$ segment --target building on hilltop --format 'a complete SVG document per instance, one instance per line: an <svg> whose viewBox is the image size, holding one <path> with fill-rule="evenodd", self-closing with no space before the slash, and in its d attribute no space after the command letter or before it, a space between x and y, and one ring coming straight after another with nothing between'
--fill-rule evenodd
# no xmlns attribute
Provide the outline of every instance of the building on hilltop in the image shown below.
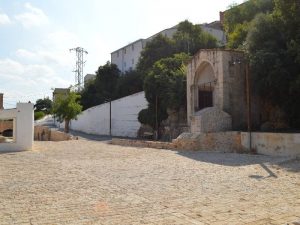
<svg viewBox="0 0 300 225"><path fill-rule="evenodd" d="M70 93L70 89L68 88L55 88L53 92L53 103L57 98L59 96L66 96Z"/></svg>
<svg viewBox="0 0 300 225"><path fill-rule="evenodd" d="M155 37L159 35L163 35L171 39L177 30L177 24L176 26L163 30L145 39L139 39L119 49L112 52L111 55L111 63L116 64L121 73L125 73L127 71L135 69L139 59L142 51L146 45L146 43L150 41ZM221 46L225 45L226 41L226 37L221 24L219 21L214 21L216 22L202 24L200 25L203 31L208 33L215 37L219 42Z"/></svg>

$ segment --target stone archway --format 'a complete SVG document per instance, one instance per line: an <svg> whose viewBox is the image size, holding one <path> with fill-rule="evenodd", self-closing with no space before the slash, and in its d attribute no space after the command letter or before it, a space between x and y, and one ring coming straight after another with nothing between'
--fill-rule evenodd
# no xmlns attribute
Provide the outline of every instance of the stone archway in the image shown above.
<svg viewBox="0 0 300 225"><path fill-rule="evenodd" d="M193 92L194 98L193 96L194 102L194 110L197 111L201 110L208 107L213 107L216 101L216 99L214 95L215 94L216 84L216 79L213 68L209 62L203 61L196 71L194 81L194 94Z"/></svg>
<svg viewBox="0 0 300 225"><path fill-rule="evenodd" d="M216 49L209 50L201 50L192 58L187 67L187 120L192 133L197 132L214 132L230 130L233 128L235 129L244 124L245 112L244 78L243 69L244 64L240 63L239 65L235 66L234 62L238 61L243 63L243 58L244 56L242 52Z"/></svg>

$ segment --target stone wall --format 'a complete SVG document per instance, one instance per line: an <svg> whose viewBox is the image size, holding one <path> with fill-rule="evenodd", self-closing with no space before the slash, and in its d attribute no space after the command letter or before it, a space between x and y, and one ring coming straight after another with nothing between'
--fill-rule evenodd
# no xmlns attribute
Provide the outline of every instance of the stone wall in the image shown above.
<svg viewBox="0 0 300 225"><path fill-rule="evenodd" d="M230 152L240 152L244 150L241 145L240 134L239 132L220 132L218 133L205 133L207 134L201 133L196 134L188 133L184 133L182 134L171 142L160 142L140 140L121 139L113 138L111 143L113 144L125 146L142 147L154 148L163 149L184 150L207 151Z"/></svg>
<svg viewBox="0 0 300 225"><path fill-rule="evenodd" d="M174 148L172 143L170 142L165 142L151 141L141 140L131 139L127 139L113 138L111 142L111 144L117 145L135 147L144 148L148 148L167 149L172 149Z"/></svg>
<svg viewBox="0 0 300 225"><path fill-rule="evenodd" d="M255 132L251 132L251 145L252 149L256 151L259 154L269 155L276 156L300 156L300 133L269 133ZM249 141L249 133L245 132L241 132L241 145L245 148L250 148Z"/></svg>
<svg viewBox="0 0 300 225"><path fill-rule="evenodd" d="M232 121L231 116L227 113L221 110L217 107L209 107L201 110L195 113L191 120L191 132L194 133L199 133L199 132L203 133L214 132L227 131L232 129Z"/></svg>
<svg viewBox="0 0 300 225"><path fill-rule="evenodd" d="M241 152L244 150L241 145L240 136L240 132L229 132L206 133L185 133L181 134L178 138L173 140L173 145L175 149L182 150L192 150L209 151L232 152Z"/></svg>
<svg viewBox="0 0 300 225"><path fill-rule="evenodd" d="M41 141L61 141L72 140L73 138L72 136L63 132L52 130L50 128L42 126L35 126L34 129L34 140Z"/></svg>
<svg viewBox="0 0 300 225"><path fill-rule="evenodd" d="M155 148L164 149L183 150L206 151L248 153L250 152L249 143L249 136L247 132L238 132L230 131L228 132L206 133L184 133L182 134L171 142L160 142L139 140L117 139L112 139L112 144L126 146ZM277 156L300 157L300 133L289 134L285 133L261 133L255 132L251 134L252 140L252 150L254 149L259 154L273 156Z"/></svg>

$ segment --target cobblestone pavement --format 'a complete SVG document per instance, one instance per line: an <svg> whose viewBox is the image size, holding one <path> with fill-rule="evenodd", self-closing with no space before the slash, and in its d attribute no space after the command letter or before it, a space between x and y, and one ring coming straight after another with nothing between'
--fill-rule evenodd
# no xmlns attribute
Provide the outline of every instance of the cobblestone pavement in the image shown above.
<svg viewBox="0 0 300 225"><path fill-rule="evenodd" d="M115 146L101 142L81 140L64 142L35 142L35 150L26 152L0 154L0 224L118 224L122 225L147 224L283 224L300 224L300 160L289 161L285 158L278 158L262 156L215 153L193 152L182 152L142 148L135 148Z"/></svg>

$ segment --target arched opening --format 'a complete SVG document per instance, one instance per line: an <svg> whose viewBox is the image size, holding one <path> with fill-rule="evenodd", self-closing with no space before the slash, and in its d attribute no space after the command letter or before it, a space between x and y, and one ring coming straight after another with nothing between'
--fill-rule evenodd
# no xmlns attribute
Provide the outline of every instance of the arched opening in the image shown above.
<svg viewBox="0 0 300 225"><path fill-rule="evenodd" d="M215 78L213 69L211 65L207 62L203 62L199 67L196 72L194 84L195 84L194 100L195 110L196 111L209 107L213 107L215 102L214 99L214 95L216 80Z"/></svg>

